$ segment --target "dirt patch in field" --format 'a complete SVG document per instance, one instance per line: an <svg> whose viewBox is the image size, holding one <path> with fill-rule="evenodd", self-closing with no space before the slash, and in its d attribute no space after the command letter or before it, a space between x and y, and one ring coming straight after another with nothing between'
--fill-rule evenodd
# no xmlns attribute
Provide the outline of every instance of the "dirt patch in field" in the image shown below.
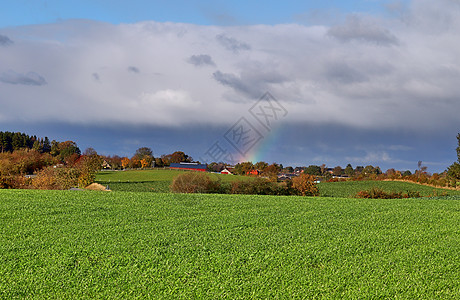
<svg viewBox="0 0 460 300"><path fill-rule="evenodd" d="M93 183L85 188L88 190L99 191L110 191L110 189L108 189L104 186L98 183Z"/></svg>

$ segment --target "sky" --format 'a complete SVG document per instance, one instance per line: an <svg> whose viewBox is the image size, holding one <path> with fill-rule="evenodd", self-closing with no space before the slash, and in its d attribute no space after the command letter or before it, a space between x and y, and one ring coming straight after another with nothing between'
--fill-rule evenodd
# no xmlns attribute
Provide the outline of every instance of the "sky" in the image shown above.
<svg viewBox="0 0 460 300"><path fill-rule="evenodd" d="M131 156L138 147L148 146L158 156L180 150L203 162L222 160L233 162L249 160L281 163L285 166L326 165L330 167L352 165L369 165L415 171L419 160L432 172L441 172L456 160L456 136L460 129L459 111L460 73L460 0L442 0L381 1L373 0L339 1L179 1L59 1L3 1L0 13L0 131L19 131L58 140L74 140L82 150L91 146L101 154Z"/></svg>

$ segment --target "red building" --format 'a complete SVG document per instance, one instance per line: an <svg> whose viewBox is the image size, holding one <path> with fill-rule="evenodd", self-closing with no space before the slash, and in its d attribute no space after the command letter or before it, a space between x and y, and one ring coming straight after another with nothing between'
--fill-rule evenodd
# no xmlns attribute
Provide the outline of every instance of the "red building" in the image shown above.
<svg viewBox="0 0 460 300"><path fill-rule="evenodd" d="M248 171L247 174L248 175L260 175L260 171L258 170L250 170L252 171Z"/></svg>

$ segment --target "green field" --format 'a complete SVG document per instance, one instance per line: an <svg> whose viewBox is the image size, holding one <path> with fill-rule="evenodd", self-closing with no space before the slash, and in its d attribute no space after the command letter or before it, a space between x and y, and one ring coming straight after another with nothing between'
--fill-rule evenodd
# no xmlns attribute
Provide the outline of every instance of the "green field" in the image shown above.
<svg viewBox="0 0 460 300"><path fill-rule="evenodd" d="M139 170L117 171L105 171L97 173L96 181L105 186L109 186L110 190L117 191L144 192L158 192L162 193L169 192L169 188L174 177L185 172L186 171L163 169L156 169L154 170ZM251 177L208 173L212 178L226 182L237 180L247 180Z"/></svg>
<svg viewBox="0 0 460 300"><path fill-rule="evenodd" d="M362 190L369 190L374 187L380 188L386 192L400 192L404 193L411 192L419 192L421 196L427 196L440 195L445 192L449 195L460 195L460 191L435 188L431 187L408 182L388 181L346 181L342 182L325 182L318 184L321 196L330 197L352 197Z"/></svg>
<svg viewBox="0 0 460 300"><path fill-rule="evenodd" d="M186 299L195 298L256 299L353 298L460 299L460 200L405 199L385 200L256 196L106 192L0 190L0 298L147 298Z"/></svg>
<svg viewBox="0 0 460 300"><path fill-rule="evenodd" d="M184 172L184 171L161 169L153 170L112 171L99 172L95 180L114 191L147 192L155 192L166 193L170 191L170 186L174 177ZM442 189L438 189L413 183L392 181L347 181L345 182L323 182L318 185L320 191L320 195L326 197L340 197L347 198L352 197L361 190L368 190L374 187L380 188L387 192L400 192L404 193L411 192L419 192L421 196L427 196L437 194L439 195L445 192L449 195L460 195L460 191L455 191ZM237 180L251 180L253 177L214 174L208 173L212 178L226 182Z"/></svg>

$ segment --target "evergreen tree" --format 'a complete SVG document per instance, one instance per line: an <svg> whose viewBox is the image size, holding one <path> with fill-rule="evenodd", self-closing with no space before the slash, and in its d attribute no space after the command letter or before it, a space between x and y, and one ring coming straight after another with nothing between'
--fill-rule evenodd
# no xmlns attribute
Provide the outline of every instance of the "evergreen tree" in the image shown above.
<svg viewBox="0 0 460 300"><path fill-rule="evenodd" d="M43 142L43 152L45 153L49 153L51 150L51 145L49 140L48 137L45 137L44 141Z"/></svg>

